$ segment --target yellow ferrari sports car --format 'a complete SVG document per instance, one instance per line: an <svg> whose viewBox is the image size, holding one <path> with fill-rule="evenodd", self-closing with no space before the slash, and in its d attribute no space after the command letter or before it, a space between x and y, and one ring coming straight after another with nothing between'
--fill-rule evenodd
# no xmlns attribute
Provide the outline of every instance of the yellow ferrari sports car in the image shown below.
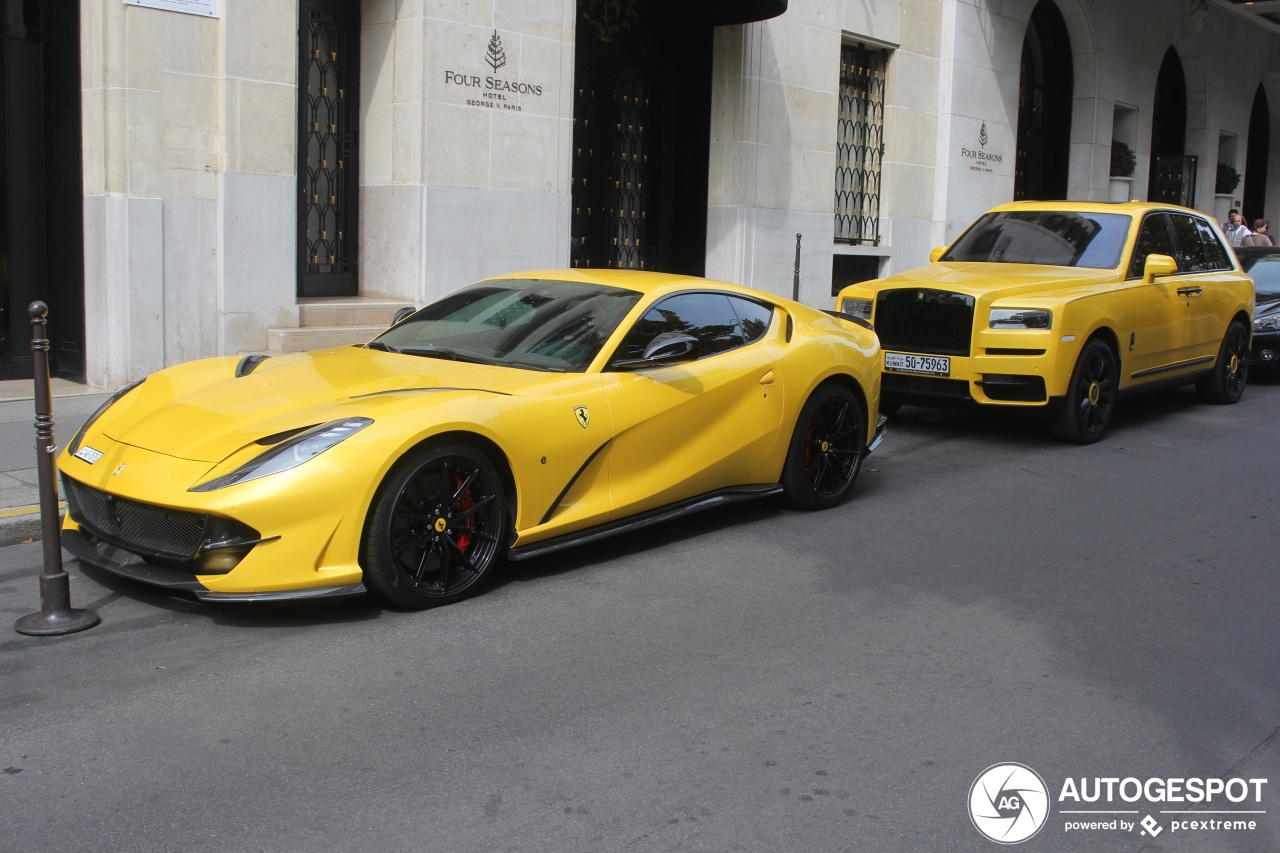
<svg viewBox="0 0 1280 853"><path fill-rule="evenodd" d="M450 602L479 590L503 560L539 555L719 504L777 494L799 508L829 508L844 499L884 430L879 414L880 354L876 335L865 324L747 288L702 279L628 271L553 270L481 280L421 309L366 344L277 357L252 356L205 359L165 369L119 392L88 420L57 460L68 505L62 546L85 563L212 601L258 601L371 593L389 605L416 609Z"/></svg>

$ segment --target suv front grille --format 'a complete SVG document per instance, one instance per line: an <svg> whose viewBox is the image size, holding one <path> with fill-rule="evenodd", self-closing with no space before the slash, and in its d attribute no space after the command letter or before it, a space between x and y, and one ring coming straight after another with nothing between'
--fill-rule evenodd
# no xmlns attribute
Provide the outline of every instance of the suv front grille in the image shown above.
<svg viewBox="0 0 1280 853"><path fill-rule="evenodd" d="M73 519L90 533L114 545L144 556L173 560L191 561L204 541L208 516L130 500L92 488L64 476L63 481L69 511Z"/></svg>
<svg viewBox="0 0 1280 853"><path fill-rule="evenodd" d="M879 292L874 317L875 328L884 349L960 356L969 354L974 310L974 298L962 294L923 288L903 288Z"/></svg>

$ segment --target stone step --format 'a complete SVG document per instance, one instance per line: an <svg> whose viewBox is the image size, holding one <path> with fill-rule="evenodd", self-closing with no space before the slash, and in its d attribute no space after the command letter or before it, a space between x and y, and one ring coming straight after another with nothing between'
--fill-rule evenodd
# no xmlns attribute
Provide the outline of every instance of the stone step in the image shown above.
<svg viewBox="0 0 1280 853"><path fill-rule="evenodd" d="M403 307L414 307L405 301L364 297L345 298L339 297L320 297L299 299L299 318L301 327L327 327L347 325L371 326L381 324L384 329L389 326L396 312Z"/></svg>
<svg viewBox="0 0 1280 853"><path fill-rule="evenodd" d="M268 341L267 352L275 354L300 352L368 342L387 328L387 323L377 325L345 325L311 326L296 328L276 328L268 329Z"/></svg>

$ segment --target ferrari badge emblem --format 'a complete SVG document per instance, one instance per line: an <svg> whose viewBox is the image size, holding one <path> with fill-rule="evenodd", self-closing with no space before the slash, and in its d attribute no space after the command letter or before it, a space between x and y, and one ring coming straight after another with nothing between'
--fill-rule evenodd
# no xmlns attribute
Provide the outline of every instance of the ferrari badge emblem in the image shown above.
<svg viewBox="0 0 1280 853"><path fill-rule="evenodd" d="M590 420L589 410L584 406L579 406L574 409L575 416L581 427L585 429L589 426Z"/></svg>

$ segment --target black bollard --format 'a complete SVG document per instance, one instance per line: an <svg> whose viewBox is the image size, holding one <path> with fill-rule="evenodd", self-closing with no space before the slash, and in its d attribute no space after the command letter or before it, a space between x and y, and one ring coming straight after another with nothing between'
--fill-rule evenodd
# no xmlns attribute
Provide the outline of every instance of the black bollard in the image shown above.
<svg viewBox="0 0 1280 853"><path fill-rule="evenodd" d="M43 570L40 576L41 610L19 618L14 625L17 632L30 635L59 635L85 630L99 623L100 617L92 610L70 608L69 578L63 567L60 540L60 522L57 484L54 457L57 449L54 438L48 358L49 340L44 334L48 309L45 303L37 301L28 306L33 328L32 348L35 390L35 406L36 448L43 551Z"/></svg>
<svg viewBox="0 0 1280 853"><path fill-rule="evenodd" d="M799 295L801 275L800 274L801 252L801 244L802 234L797 232L793 278L792 299L799 302Z"/></svg>

